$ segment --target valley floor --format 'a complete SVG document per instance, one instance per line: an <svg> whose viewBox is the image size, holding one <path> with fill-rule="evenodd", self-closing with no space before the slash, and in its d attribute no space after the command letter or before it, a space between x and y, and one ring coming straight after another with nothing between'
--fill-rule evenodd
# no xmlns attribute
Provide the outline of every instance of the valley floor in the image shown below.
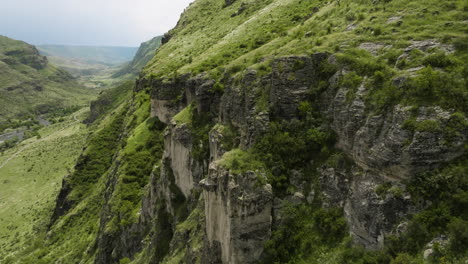
<svg viewBox="0 0 468 264"><path fill-rule="evenodd" d="M57 194L60 189L63 177L69 173L81 152L87 133L87 127L80 122L86 115L87 108L84 108L65 118L65 121L48 126L39 130L40 138L34 137L24 141L0 156L0 264L7 256L7 252L14 252L23 247L27 247L34 230L46 228Z"/></svg>

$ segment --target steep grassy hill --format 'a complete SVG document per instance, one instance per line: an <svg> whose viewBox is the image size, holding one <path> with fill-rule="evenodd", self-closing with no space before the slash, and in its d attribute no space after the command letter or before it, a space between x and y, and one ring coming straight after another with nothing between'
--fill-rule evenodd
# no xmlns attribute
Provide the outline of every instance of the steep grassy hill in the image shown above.
<svg viewBox="0 0 468 264"><path fill-rule="evenodd" d="M147 65L148 62L153 58L156 51L159 47L161 43L162 36L157 36L150 40L141 44L135 56L132 61L117 72L112 76L119 77L130 74L134 75L138 75L142 68Z"/></svg>
<svg viewBox="0 0 468 264"><path fill-rule="evenodd" d="M24 119L31 116L52 111L61 108L69 106L81 105L85 103L95 95L93 91L85 88L77 83L70 74L52 65L45 57L40 55L38 51L35 47L23 42L0 36L0 123L4 123L8 119Z"/></svg>
<svg viewBox="0 0 468 264"><path fill-rule="evenodd" d="M231 263L367 263L371 264L428 263L465 263L468 259L468 145L467 32L467 1L377 0L254 0L196 0L183 13L176 27L163 36L161 45L134 85L131 97L123 88L103 94L93 107L89 118L91 133L72 173L64 179L53 210L48 231L37 230L37 239L0 260L6 263Z"/></svg>

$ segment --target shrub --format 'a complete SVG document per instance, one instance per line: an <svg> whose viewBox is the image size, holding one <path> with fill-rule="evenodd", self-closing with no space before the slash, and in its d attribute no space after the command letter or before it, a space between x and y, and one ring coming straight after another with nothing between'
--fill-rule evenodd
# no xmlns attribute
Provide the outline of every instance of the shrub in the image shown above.
<svg viewBox="0 0 468 264"><path fill-rule="evenodd" d="M468 37L461 37L463 38L458 38L453 41L453 45L455 49L459 52L464 52L468 51Z"/></svg>
<svg viewBox="0 0 468 264"><path fill-rule="evenodd" d="M228 169L233 173L237 174L241 174L247 171L265 170L265 165L257 160L251 153L238 149L234 149L224 154L220 161L220 165Z"/></svg>
<svg viewBox="0 0 468 264"><path fill-rule="evenodd" d="M433 133L440 132L440 126L438 121L434 120L430 120L416 121L416 119L412 118L410 118L403 123L402 128L413 132L417 131L420 132L428 132Z"/></svg>
<svg viewBox="0 0 468 264"><path fill-rule="evenodd" d="M366 50L354 48L355 49L349 49L342 53L337 55L337 59L342 65L347 66L354 71L359 75L364 76L368 76L372 74L377 71L388 71L387 66L383 61L379 61L379 59L371 54Z"/></svg>
<svg viewBox="0 0 468 264"><path fill-rule="evenodd" d="M354 71L349 73L348 73L343 76L340 82L340 86L344 87L348 89L348 91L346 95L348 101L349 100L350 101L354 99L356 93L359 86L362 82L362 77L358 75Z"/></svg>
<svg viewBox="0 0 468 264"><path fill-rule="evenodd" d="M412 256L406 253L400 253L389 263L392 264L416 264L416 262Z"/></svg>
<svg viewBox="0 0 468 264"><path fill-rule="evenodd" d="M273 186L274 190L281 193L287 189L288 185L289 170L292 168L301 168L308 164L309 161L325 153L321 152L327 150L327 146L331 145L334 139L331 133L310 125L305 121L301 122L286 124L282 124L275 122L270 123L270 128L266 134L253 146L253 152L257 157L257 159L263 162L271 171L270 182ZM307 104L303 102L303 108L308 108ZM307 131L305 134L301 131Z"/></svg>
<svg viewBox="0 0 468 264"><path fill-rule="evenodd" d="M342 209L338 208L322 209L324 208L315 208L308 205L296 205L286 204L281 211L281 224L273 230L271 238L265 245L265 256L262 263L290 263L294 260L298 261L318 253L326 247L327 248L335 246L343 239L346 233L346 222L342 213Z"/></svg>
<svg viewBox="0 0 468 264"><path fill-rule="evenodd" d="M319 232L322 240L327 243L336 243L342 240L346 233L346 221L343 215L342 209L339 208L325 209L322 208L314 212L314 219L316 231Z"/></svg>
<svg viewBox="0 0 468 264"><path fill-rule="evenodd" d="M454 252L461 253L467 250L468 246L468 221L458 218L454 218L450 223L448 226L449 235L450 241L450 247Z"/></svg>
<svg viewBox="0 0 468 264"><path fill-rule="evenodd" d="M131 263L131 261L128 257L124 257L126 258L123 258L119 260L119 264L127 264Z"/></svg>
<svg viewBox="0 0 468 264"><path fill-rule="evenodd" d="M435 71L429 66L421 70L418 76L410 79L404 85L405 92L404 101L407 104L430 105L437 104L447 108L452 108L464 112L468 110L467 102L468 100L468 93L465 88L466 82L461 76L459 70L455 69L449 73Z"/></svg>
<svg viewBox="0 0 468 264"><path fill-rule="evenodd" d="M391 187L391 183L390 182L386 182L386 183L381 184L376 187L374 191L379 197L384 198L388 191Z"/></svg>
<svg viewBox="0 0 468 264"><path fill-rule="evenodd" d="M378 36L382 34L382 29L379 27L378 27L374 29L373 34L374 36Z"/></svg>
<svg viewBox="0 0 468 264"><path fill-rule="evenodd" d="M445 52L441 51L436 51L438 52L429 55L423 59L423 65L427 66L438 67L442 68L450 66L454 64L452 58L446 55Z"/></svg>

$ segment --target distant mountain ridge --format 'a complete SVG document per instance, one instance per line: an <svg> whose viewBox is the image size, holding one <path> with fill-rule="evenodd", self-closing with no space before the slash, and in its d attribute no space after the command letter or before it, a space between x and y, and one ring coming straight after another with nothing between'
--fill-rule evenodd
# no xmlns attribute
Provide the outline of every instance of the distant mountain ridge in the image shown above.
<svg viewBox="0 0 468 264"><path fill-rule="evenodd" d="M85 46L51 45L38 45L37 47L42 54L46 56L54 56L67 58L74 59L79 59L89 63L101 64L105 64L110 66L120 64L132 60L138 49L138 47L117 47L95 46Z"/></svg>

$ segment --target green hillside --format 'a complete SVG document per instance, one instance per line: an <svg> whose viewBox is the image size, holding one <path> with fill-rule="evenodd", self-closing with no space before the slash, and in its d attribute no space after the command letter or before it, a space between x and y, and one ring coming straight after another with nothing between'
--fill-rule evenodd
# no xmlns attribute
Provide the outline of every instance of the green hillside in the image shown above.
<svg viewBox="0 0 468 264"><path fill-rule="evenodd" d="M168 33L172 39L159 50L154 58L145 69L144 73L163 76L176 72L180 74L188 72L194 74L207 71L220 75L225 70L236 73L252 65L268 64L273 58L289 55L308 55L317 52L328 52L357 57L353 52L363 43L379 43L373 50L363 51L362 57L375 52L383 59L396 59L412 41L433 39L442 44L451 44L457 47L458 55L466 56L466 14L464 1L429 1L422 5L417 1L398 0L394 1L348 1L344 0L334 1L261 0L252 2L238 1L225 1L234 3L227 6L224 1L215 0L195 1L182 16L177 26ZM396 70L403 70L412 65L399 66ZM439 48L444 50L444 45Z"/></svg>
<svg viewBox="0 0 468 264"><path fill-rule="evenodd" d="M115 77L119 77L127 74L138 75L142 68L153 58L156 51L159 47L161 43L162 36L157 36L150 40L142 43L140 47L134 57L133 60L113 75Z"/></svg>
<svg viewBox="0 0 468 264"><path fill-rule="evenodd" d="M70 74L50 64L46 57L40 55L38 51L35 47L23 42L0 36L0 122L4 122L8 119L25 118L39 114L46 113L61 108L69 106L81 105L85 103L94 96L94 92L78 84Z"/></svg>
<svg viewBox="0 0 468 264"><path fill-rule="evenodd" d="M87 132L86 126L80 123L86 113L85 108L66 118L63 122L39 130L40 138L32 138L25 141L15 147L0 154L0 181L2 185L2 191L0 195L0 218L2 223L0 227L0 255L4 258L13 252L20 250L22 246L27 245L38 230L45 229L50 217L50 211L53 210L55 198L60 188L64 175L70 172L76 162L86 138Z"/></svg>

